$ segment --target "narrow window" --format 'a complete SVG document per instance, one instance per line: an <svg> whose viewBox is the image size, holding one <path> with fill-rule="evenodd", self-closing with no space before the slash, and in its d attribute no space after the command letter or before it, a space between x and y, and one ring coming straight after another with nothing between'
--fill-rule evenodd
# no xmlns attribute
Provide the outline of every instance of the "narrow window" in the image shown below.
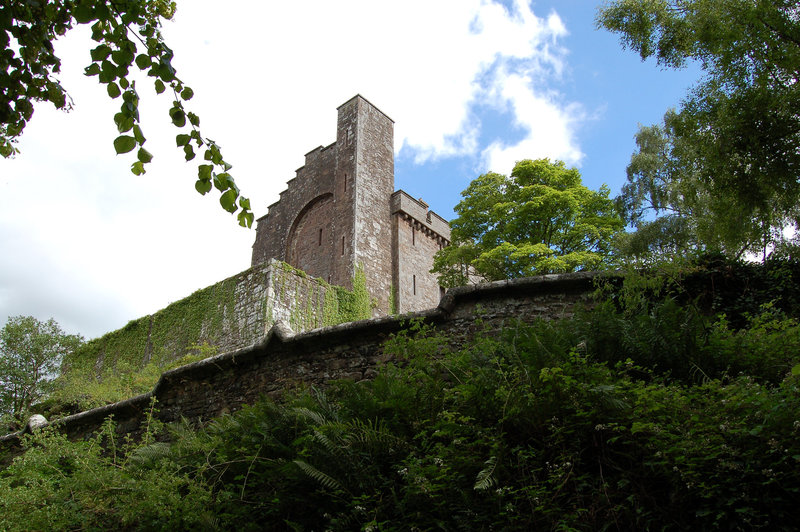
<svg viewBox="0 0 800 532"><path fill-rule="evenodd" d="M416 295L416 277L414 274L412 277L412 289L413 295Z"/></svg>
<svg viewBox="0 0 800 532"><path fill-rule="evenodd" d="M346 237L342 236L341 254L342 255L344 255L345 249L345 238Z"/></svg>
<svg viewBox="0 0 800 532"><path fill-rule="evenodd" d="M346 193L347 189L347 174L344 174L344 190Z"/></svg>
<svg viewBox="0 0 800 532"><path fill-rule="evenodd" d="M416 231L413 225L412 226L412 245L415 246L415 235Z"/></svg>
<svg viewBox="0 0 800 532"><path fill-rule="evenodd" d="M321 246L322 244L322 238L323 230L321 227L319 230L319 236L318 245Z"/></svg>

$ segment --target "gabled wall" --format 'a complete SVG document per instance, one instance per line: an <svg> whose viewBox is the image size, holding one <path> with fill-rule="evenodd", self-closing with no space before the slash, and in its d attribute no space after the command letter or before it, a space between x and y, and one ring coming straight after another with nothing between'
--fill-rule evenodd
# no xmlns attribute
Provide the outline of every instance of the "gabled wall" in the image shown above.
<svg viewBox="0 0 800 532"><path fill-rule="evenodd" d="M437 280L429 274L433 254L449 242L449 229L446 222L421 203L402 191L394 192L393 120L358 94L338 108L336 141L328 146L317 148L306 154L305 166L299 168L278 201L269 207L268 213L258 220L252 258L253 267L274 257L329 283L350 288L357 270L362 271L372 304L372 316L385 316L396 310L407 311L435 307L441 295ZM415 230L422 237L419 246L414 240L405 245L405 238L416 238ZM400 210L402 223L398 223L397 214Z"/></svg>

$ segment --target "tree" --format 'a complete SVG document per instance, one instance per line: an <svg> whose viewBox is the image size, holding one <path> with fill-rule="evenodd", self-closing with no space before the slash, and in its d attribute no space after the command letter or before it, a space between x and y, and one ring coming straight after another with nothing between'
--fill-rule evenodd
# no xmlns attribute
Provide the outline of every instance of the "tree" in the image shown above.
<svg viewBox="0 0 800 532"><path fill-rule="evenodd" d="M800 8L794 0L612 0L599 10L597 24L620 35L624 47L638 51L642 58L655 57L661 66L680 68L690 61L699 62L706 75L688 95L678 112L667 112L663 125L640 129L638 136L639 152L633 156L628 173L629 184L623 192L627 215L634 214L644 202L656 210L684 211L681 216L689 217L702 244L719 248L733 255L769 247L787 224L797 225L800 193L800 79ZM646 145L646 136L658 146Z"/></svg>
<svg viewBox="0 0 800 532"><path fill-rule="evenodd" d="M439 274L443 286L466 284L473 275L489 281L549 273L598 268L609 253L611 238L624 227L604 184L598 192L583 186L578 169L567 168L563 162L540 159L518 161L509 177L495 173L487 173L474 180L462 194L464 199L454 208L459 217L451 222L452 244L436 254L432 271Z"/></svg>
<svg viewBox="0 0 800 532"><path fill-rule="evenodd" d="M56 321L52 319L42 322L31 316L10 317L0 332L0 414L7 415L18 418L24 415L33 404L47 395L59 369L63 356L73 351L84 341L80 335L71 335L64 333Z"/></svg>
<svg viewBox="0 0 800 532"><path fill-rule="evenodd" d="M66 89L58 82L61 61L54 53L53 41L78 24L91 24L92 38L99 44L90 51L92 63L85 70L86 76L96 76L112 99L121 99L120 111L113 117L119 133L112 143L118 155L136 151L136 159L130 168L135 175L142 175L154 156L143 147L146 141L140 122L138 109L139 93L130 71L134 67L153 78L155 93L162 94L169 88L174 100L168 112L171 122L182 131L175 138L187 161L196 158L195 147L202 152L204 162L198 165L198 178L194 186L199 193L205 194L215 187L221 192L220 203L224 209L237 215L240 226L251 227L253 218L248 199L242 196L229 171L232 166L223 158L219 144L201 134L199 117L187 109L187 103L193 96L193 90L178 77L172 64L173 52L164 41L160 29L162 19L172 18L176 3L169 0L11 0L0 9L0 45L4 46L0 59L0 154L6 158L17 154L16 142L33 115L35 102L49 102L59 109L69 110L71 106Z"/></svg>
<svg viewBox="0 0 800 532"><path fill-rule="evenodd" d="M635 257L668 255L688 250L722 252L732 257L739 257L746 252L763 252L781 240L783 227L792 223L792 216L797 213L796 208L787 207L784 211L754 206L746 210L735 195L718 191L703 178L703 167L697 163L697 145L693 139L679 133L681 116L671 110L664 116L664 125L641 126L635 137L638 151L633 154L627 169L628 182L622 188L622 193L617 199L618 207L626 222L635 226L638 231L620 240L626 243L620 249L623 255Z"/></svg>

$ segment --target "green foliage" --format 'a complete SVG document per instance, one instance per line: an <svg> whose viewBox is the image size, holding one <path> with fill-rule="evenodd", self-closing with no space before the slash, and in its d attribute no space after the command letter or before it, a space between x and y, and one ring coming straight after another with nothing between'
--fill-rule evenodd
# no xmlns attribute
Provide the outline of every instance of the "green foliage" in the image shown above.
<svg viewBox="0 0 800 532"><path fill-rule="evenodd" d="M762 346L759 356L745 356L739 362L740 375L677 380L650 361L598 359L598 336L612 338L597 325L624 314L604 306L575 319L507 327L498 334L479 334L472 343L454 351L449 340L417 320L385 345L398 364L386 366L372 382L336 382L325 392L311 389L286 396L280 404L266 399L198 429L182 424L171 428L170 443L158 443L157 426L147 430L142 443L116 443L110 423L97 439L73 443L47 431L28 438L28 451L0 476L0 526L11 529L59 527L154 529L183 528L297 530L420 530L657 529L788 529L796 525L800 451L797 436L800 380L789 371L765 380L755 376L767 368L760 358L778 346L778 333L800 340L797 324L768 308L745 329L732 332L719 320L710 334L721 345L720 358ZM670 328L681 311L670 302L655 319L635 325L641 330L651 326L655 338ZM797 345L791 342L782 352L797 363ZM621 356L628 340L617 338Z"/></svg>
<svg viewBox="0 0 800 532"><path fill-rule="evenodd" d="M597 269L608 255L612 236L623 228L623 223L608 196L609 190L604 185L597 193L583 186L577 169L567 169L562 161L526 160L517 163L509 177L493 173L485 174L474 180L462 194L464 198L455 208L458 217L450 223L452 231L452 244L436 254L432 271L439 274L442 286L466 284L471 277L478 276L486 280L499 280L545 273L568 272L583 269Z"/></svg>
<svg viewBox="0 0 800 532"><path fill-rule="evenodd" d="M643 59L654 56L662 66L679 68L693 60L701 65L706 75L688 95L679 111L665 114L663 126L642 127L637 135L638 152L633 155L622 199L629 221L636 223L643 207L685 218L693 236L688 245L724 251L734 257L745 251L760 251L766 255L770 247L781 240L783 226L797 224L800 183L797 178L800 161L800 117L796 111L800 96L797 76L800 69L800 23L795 2L787 0L771 1L729 0L613 0L599 9L598 25L620 34L623 45L638 52ZM688 243L679 237L675 242L681 246Z"/></svg>
<svg viewBox="0 0 800 532"><path fill-rule="evenodd" d="M214 521L207 509L210 492L196 480L184 475L176 464L158 452L165 445L155 443L156 429L148 428L140 442L118 441L114 423L108 419L98 437L87 441L72 442L52 428L23 437L24 454L16 459L13 464L0 473L0 527L4 530L51 530L106 529L149 530L212 529Z"/></svg>
<svg viewBox="0 0 800 532"><path fill-rule="evenodd" d="M236 288L243 278L239 275L198 291L154 314L130 322L123 328L90 341L65 357L63 364L63 374L58 380L51 400L38 409L48 417L75 413L98 406L123 400L152 390L160 375L166 370L214 355L224 333L241 339L251 332L237 329L239 322L231 317L236 307ZM312 290L306 299L288 302L291 308L290 325L295 331L371 318L372 307L362 267L358 267L355 272L352 291L315 279L308 281L318 284L319 291ZM292 276L308 277L305 273L281 262L275 278L276 287L286 291L294 283ZM272 326L272 317L265 316L265 325Z"/></svg>
<svg viewBox="0 0 800 532"><path fill-rule="evenodd" d="M0 415L5 422L18 423L23 422L30 412L32 404L42 400L53 390L53 379L57 376L62 358L69 355L82 344L83 338L78 335L69 335L63 332L57 322L52 319L42 322L31 316L10 317L0 332Z"/></svg>
<svg viewBox="0 0 800 532"><path fill-rule="evenodd" d="M283 276L275 280L280 290L277 298L291 307L290 324L293 330L297 331L367 319L372 318L372 304L366 286L366 278L361 264L356 267L352 281L352 291L340 286L330 284L322 279L309 277L307 273L283 262L278 262L280 270L288 274L308 280L307 288L299 292L306 294L306 300L300 300L294 292L287 291L297 283L290 277ZM294 300L286 301L287 292L294 296Z"/></svg>
<svg viewBox="0 0 800 532"><path fill-rule="evenodd" d="M163 373L172 369L217 355L217 348L205 342L200 345L190 345L184 356L174 360L151 360L144 365L133 363L121 358L113 367L104 367L98 374L95 367L75 367L63 373L55 383L55 388L49 400L38 408L48 419L61 417L104 405L122 401L142 394L151 392Z"/></svg>
<svg viewBox="0 0 800 532"><path fill-rule="evenodd" d="M74 443L50 431L26 436L26 453L0 474L0 529L41 528L284 530L418 530L659 529L793 529L800 515L796 502L800 489L800 419L800 327L793 260L770 260L748 278L754 285L741 289L738 263L705 261L682 267L661 265L660 276L634 275L602 292L603 299L569 319L487 328L460 346L421 320L410 321L383 346L391 360L372 381L332 383L325 391L309 389L286 393L279 403L265 399L199 428L182 423L172 427L167 438L150 413L141 442L117 438L110 421L96 438ZM195 346L195 350L210 355L209 346ZM726 302L732 302L730 316L724 313Z"/></svg>
<svg viewBox="0 0 800 532"><path fill-rule="evenodd" d="M130 322L123 328L90 341L65 359L65 372L76 370L93 371L99 374L107 368L113 372L117 366L142 367L152 360L159 366L163 366L195 345L206 343L216 346L224 332L240 333L238 330L224 331L223 324L235 329L239 324L234 320L225 318L233 313L235 306L235 289L242 276L235 276L195 292L189 296L172 304L150 316L146 316Z"/></svg>
<svg viewBox="0 0 800 532"><path fill-rule="evenodd" d="M223 158L219 145L202 134L199 128L200 118L186 108L194 92L178 77L172 64L173 52L165 43L160 29L162 19L171 19L175 11L175 2L168 0L134 0L129 2L52 0L45 2L18 0L11 1L0 13L0 44L5 52L0 57L0 133L0 156L10 157L18 152L15 144L33 115L33 102L49 102L59 109L70 110L67 92L57 79L61 62L54 52L53 41L77 25L91 23L92 39L100 44L90 51L92 62L85 70L86 76L96 76L111 99L121 99L120 111L113 118L119 134L112 143L117 154L129 153L138 148L136 158L131 167L133 174L142 175L153 156L143 146L146 140L141 127L139 113L139 94L130 71L133 67L153 78L155 92L161 94L169 87L174 98L169 113L172 124L186 132L178 134L176 141L188 162L195 157L195 147L202 152L206 164L200 165L195 187L202 195L210 191L212 182L220 191L222 208L237 215L240 226L251 227L254 218L247 198L240 195L238 187L228 172L232 166Z"/></svg>
<svg viewBox="0 0 800 532"><path fill-rule="evenodd" d="M332 286L336 294L338 309L335 315L335 322L329 324L343 323L372 318L372 306L369 294L366 287L366 277L362 266L358 265L355 270L354 276L352 282L353 289L350 291L342 287Z"/></svg>

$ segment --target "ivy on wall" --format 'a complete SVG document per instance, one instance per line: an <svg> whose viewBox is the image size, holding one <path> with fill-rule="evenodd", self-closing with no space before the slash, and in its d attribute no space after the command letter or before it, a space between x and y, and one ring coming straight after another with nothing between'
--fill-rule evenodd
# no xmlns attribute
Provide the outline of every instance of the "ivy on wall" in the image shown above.
<svg viewBox="0 0 800 532"><path fill-rule="evenodd" d="M100 374L106 369L113 369L121 365L128 367L142 367L152 361L158 365L164 365L184 355L190 345L206 342L212 345L218 345L223 335L235 336L239 334L237 321L231 318L236 304L235 295L236 286L241 282L244 273L198 291L187 297L170 305L154 314L131 321L125 327L88 342L64 362L64 371L93 368L96 374Z"/></svg>
<svg viewBox="0 0 800 532"><path fill-rule="evenodd" d="M199 290L155 313L132 321L122 328L88 342L66 359L62 369L62 393L58 394L57 403L81 409L119 400L151 389L162 372L172 367L253 343L270 328L277 319L287 319L294 332L371 318L372 306L363 269L360 265L356 268L352 282L353 290L330 284L282 262L275 261L252 268L209 287ZM267 286L272 283L272 300L268 301Z"/></svg>

